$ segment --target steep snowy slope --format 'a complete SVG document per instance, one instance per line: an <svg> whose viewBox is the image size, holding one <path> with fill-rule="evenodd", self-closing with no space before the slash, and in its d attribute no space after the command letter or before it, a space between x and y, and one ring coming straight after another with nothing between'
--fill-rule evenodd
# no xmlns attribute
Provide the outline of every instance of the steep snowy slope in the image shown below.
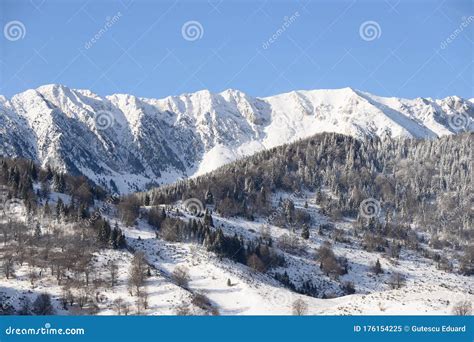
<svg viewBox="0 0 474 342"><path fill-rule="evenodd" d="M390 135L394 137L430 138L472 129L474 106L472 101L453 96L441 100L385 98L347 88L332 90L297 91L265 98L254 98L236 90L227 90L216 95L206 90L162 99L145 99L121 94L101 97L87 90L75 90L59 85L47 85L12 96L10 100L0 96L0 155L13 157L21 156L71 172L83 174L104 186L124 192L143 189L152 185L167 183L207 172L245 155L322 132L336 132L357 137Z"/></svg>

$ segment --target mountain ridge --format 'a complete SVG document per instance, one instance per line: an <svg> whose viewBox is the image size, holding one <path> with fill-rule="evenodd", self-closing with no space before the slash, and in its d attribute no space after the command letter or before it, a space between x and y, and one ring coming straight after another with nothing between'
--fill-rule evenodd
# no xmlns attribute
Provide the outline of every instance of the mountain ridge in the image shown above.
<svg viewBox="0 0 474 342"><path fill-rule="evenodd" d="M235 89L228 89L216 94L206 90L158 99L143 98L127 94L114 94L102 97L86 89L74 89L55 84L46 85L17 94L9 98L0 96L0 154L9 157L24 157L69 172L85 175L99 184L125 192L140 190L208 172L226 163L255 152L323 132L334 132L361 138L387 135L395 137L432 138L473 129L471 124L474 117L473 101L455 96L438 99L423 98L407 99L381 97L350 88L294 91L267 97L254 97Z"/></svg>

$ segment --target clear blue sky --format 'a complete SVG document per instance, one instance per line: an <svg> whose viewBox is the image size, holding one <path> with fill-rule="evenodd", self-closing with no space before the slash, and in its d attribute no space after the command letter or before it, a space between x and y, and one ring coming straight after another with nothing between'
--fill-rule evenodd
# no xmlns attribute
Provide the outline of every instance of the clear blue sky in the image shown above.
<svg viewBox="0 0 474 342"><path fill-rule="evenodd" d="M159 98L208 88L215 93L230 88L240 89L254 96L265 96L297 89L339 88L347 86L385 96L418 97L443 97L452 95L473 98L474 18L473 1L382 1L181 1L122 0L117 1L0 0L0 22L3 35L0 36L0 93L7 96L48 83L59 83L75 88L87 88L99 94L130 93L138 96ZM204 29L195 41L183 39L182 28L187 21L197 21ZM360 33L361 24L374 20L380 29L374 40ZM5 34L5 26L12 21L20 21L24 28L20 27L20 40L13 31ZM105 32L99 33L108 19L114 21ZM290 23L283 32L276 33L285 24L285 17ZM86 46L97 33L100 37L96 42ZM268 39L275 34L276 39L268 45ZM445 40L451 35L451 43Z"/></svg>

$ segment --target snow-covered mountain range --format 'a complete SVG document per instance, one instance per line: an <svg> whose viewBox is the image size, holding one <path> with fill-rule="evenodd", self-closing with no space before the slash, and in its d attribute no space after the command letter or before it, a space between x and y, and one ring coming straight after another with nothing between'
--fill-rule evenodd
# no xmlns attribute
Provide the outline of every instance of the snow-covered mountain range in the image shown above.
<svg viewBox="0 0 474 342"><path fill-rule="evenodd" d="M453 96L438 100L427 98L406 99L381 97L349 88L326 90L296 91L264 98L252 97L240 91L231 89L215 94L206 90L162 99L148 99L119 94L101 97L88 90L78 90L59 85L47 85L15 95L10 100L0 95L0 156L23 157L73 173L83 174L98 183L109 187L112 180L120 192L141 190L151 185L167 183L208 172L226 163L255 152L323 132L336 132L357 137L378 136L433 138L473 128L474 101Z"/></svg>

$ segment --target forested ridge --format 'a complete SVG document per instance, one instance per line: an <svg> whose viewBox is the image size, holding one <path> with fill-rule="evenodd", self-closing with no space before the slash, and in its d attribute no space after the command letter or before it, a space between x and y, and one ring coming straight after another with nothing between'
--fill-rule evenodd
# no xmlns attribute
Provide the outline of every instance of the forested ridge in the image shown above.
<svg viewBox="0 0 474 342"><path fill-rule="evenodd" d="M304 191L312 191L322 212L336 221L345 217L358 219L353 228L365 234L365 245L367 249L378 250L391 249L394 254L400 246L389 246L388 238L405 241L406 247L423 252L427 256L444 263L446 268L452 268L451 263L427 249L420 249L420 243L427 243L435 249L448 248L464 253L461 269L464 273L473 274L473 249L471 243L474 237L473 220L473 133L468 133L429 140L377 138L363 140L332 133L328 133L261 152L221 168L207 175L183 181L137 195L143 205L171 204L177 201L196 197L206 204L213 205L217 213L225 217L240 216L251 220L257 216L267 217L272 223L294 230L304 230L309 222L304 210L295 210L290 200L272 204L271 195L281 191L297 195ZM361 214L361 206L367 198L375 202L377 214L368 218Z"/></svg>

